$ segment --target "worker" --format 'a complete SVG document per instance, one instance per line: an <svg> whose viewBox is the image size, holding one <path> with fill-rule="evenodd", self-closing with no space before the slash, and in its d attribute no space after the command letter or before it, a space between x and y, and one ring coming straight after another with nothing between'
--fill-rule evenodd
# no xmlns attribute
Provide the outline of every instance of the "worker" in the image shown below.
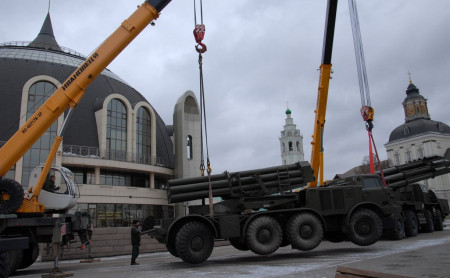
<svg viewBox="0 0 450 278"><path fill-rule="evenodd" d="M140 240L141 239L139 227L140 223L139 220L133 220L133 225L131 231L131 238L132 250L131 265L138 265L138 262L137 264L136 260L139 254Z"/></svg>
<svg viewBox="0 0 450 278"><path fill-rule="evenodd" d="M55 179L56 179L54 175L51 175L49 179L45 182L44 187L43 189L50 192L55 192L59 190L61 188L55 186Z"/></svg>

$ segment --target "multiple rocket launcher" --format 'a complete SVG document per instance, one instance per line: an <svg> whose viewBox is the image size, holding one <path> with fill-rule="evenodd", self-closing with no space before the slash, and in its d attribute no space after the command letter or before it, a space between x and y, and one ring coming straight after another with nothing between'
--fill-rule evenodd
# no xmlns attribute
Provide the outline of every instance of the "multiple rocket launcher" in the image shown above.
<svg viewBox="0 0 450 278"><path fill-rule="evenodd" d="M237 172L225 172L221 174L182 179L175 179L169 180L167 192L169 203L182 202L208 198L209 194L209 185L211 182L212 196L224 199L230 199L253 196L251 197L277 194L304 187L310 182L315 180L311 166L306 160L295 164L252 170ZM432 156L405 164L388 168L383 170L386 182L388 186L394 189L424 180L448 173L450 173L450 161L439 156ZM374 173L380 175L380 171Z"/></svg>

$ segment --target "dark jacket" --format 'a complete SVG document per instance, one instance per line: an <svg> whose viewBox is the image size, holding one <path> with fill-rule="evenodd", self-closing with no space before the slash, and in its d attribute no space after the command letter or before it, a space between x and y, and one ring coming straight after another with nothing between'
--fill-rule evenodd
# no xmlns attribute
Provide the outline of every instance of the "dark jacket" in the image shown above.
<svg viewBox="0 0 450 278"><path fill-rule="evenodd" d="M140 245L140 240L141 238L139 228L133 225L132 229L131 230L131 244L134 245Z"/></svg>

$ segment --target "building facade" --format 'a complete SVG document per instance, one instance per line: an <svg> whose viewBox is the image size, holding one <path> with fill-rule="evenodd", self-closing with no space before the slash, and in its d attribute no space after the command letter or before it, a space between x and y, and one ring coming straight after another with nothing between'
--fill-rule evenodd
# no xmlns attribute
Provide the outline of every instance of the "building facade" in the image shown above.
<svg viewBox="0 0 450 278"><path fill-rule="evenodd" d="M388 158L393 165L397 165L420 159L426 157L436 155L450 157L450 127L443 122L431 120L427 104L427 99L421 95L418 88L410 81L406 93L406 97L402 103L405 116L405 123L395 128L391 133L388 141L385 145ZM444 198L450 199L450 173L425 181L425 184L439 195Z"/></svg>
<svg viewBox="0 0 450 278"><path fill-rule="evenodd" d="M94 227L128 226L133 219L143 219L148 216L160 218L174 215L174 205L168 203L165 188L168 180L174 177L190 176L189 169L176 173L176 166L184 170L183 162L198 160L196 152L192 152L190 158L180 157L176 164L173 130L173 126L165 124L154 108L141 94L112 72L106 68L87 89L83 98L74 110L63 135L63 141L57 153L54 164L66 167L73 172L79 187L78 206L74 209L88 209L93 219ZM59 46L54 35L50 15L48 13L39 33L32 42L12 42L0 44L0 114L4 120L0 128L0 145L4 144L26 121L86 58L75 51ZM22 184L25 190L29 187L28 182L32 169L45 161L56 135L61 129L66 111L16 164L6 175ZM189 109L187 120L174 123L178 131L183 131L186 124L190 135L194 141L198 139L197 130L190 130L196 121L194 107L198 106L195 96L189 94L178 102Z"/></svg>
<svg viewBox="0 0 450 278"><path fill-rule="evenodd" d="M281 155L282 165L287 165L295 163L299 161L304 161L303 141L303 137L299 130L293 122L293 118L291 116L292 111L288 108L286 111L286 116L284 128L281 132L281 137L279 138L281 151Z"/></svg>

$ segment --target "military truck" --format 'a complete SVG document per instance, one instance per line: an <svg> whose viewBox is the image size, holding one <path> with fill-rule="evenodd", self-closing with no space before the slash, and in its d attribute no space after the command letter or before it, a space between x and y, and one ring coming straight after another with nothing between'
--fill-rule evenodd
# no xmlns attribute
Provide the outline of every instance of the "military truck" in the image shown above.
<svg viewBox="0 0 450 278"><path fill-rule="evenodd" d="M359 246L367 246L376 243L383 233L383 223L394 214L400 214L401 208L394 203L392 191L384 186L379 175L365 175L358 178L358 184L347 185L338 181L325 187L321 187L298 190L314 179L313 172L309 163L305 161L296 164L232 173L226 172L222 174L196 178L169 180L168 195L169 202L182 202L208 198L210 185L213 197L223 199L215 203L190 206L188 215L176 218L162 219L154 228L151 220L144 220L144 230L160 242L165 244L170 253L188 263L197 264L206 261L213 250L214 240L228 240L237 250L250 250L256 254L265 255L273 253L281 246L291 245L295 249L305 251L314 249L325 238L336 243L347 238Z"/></svg>
<svg viewBox="0 0 450 278"><path fill-rule="evenodd" d="M402 208L401 218L397 218L398 226L401 226L400 222L404 222L404 235L408 237L416 236L420 232L425 232L442 231L444 227L443 223L446 216L450 214L448 200L438 198L434 192L426 187L421 181L441 175L445 174L450 172L450 161L439 156L430 156L402 165L389 168L384 171L387 183L389 187L394 193L395 200Z"/></svg>

